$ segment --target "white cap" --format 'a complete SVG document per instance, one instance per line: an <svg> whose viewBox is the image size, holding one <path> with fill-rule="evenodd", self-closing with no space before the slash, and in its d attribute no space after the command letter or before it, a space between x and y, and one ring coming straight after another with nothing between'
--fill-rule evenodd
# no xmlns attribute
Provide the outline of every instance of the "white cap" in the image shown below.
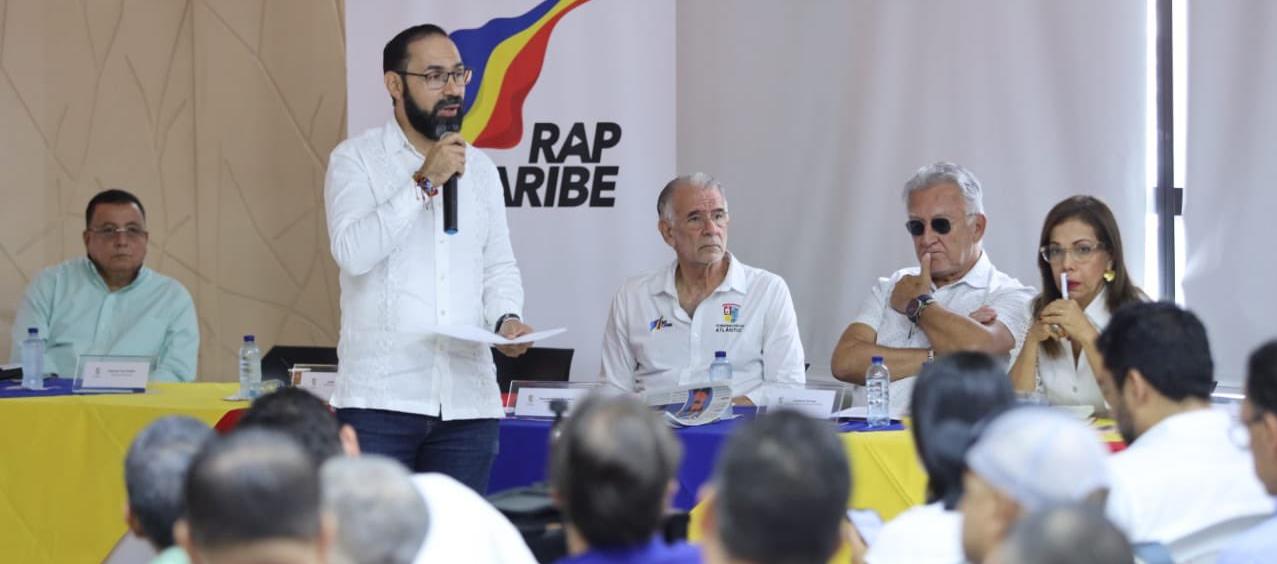
<svg viewBox="0 0 1277 564"><path fill-rule="evenodd" d="M967 467L994 487L1008 495L1030 512L1055 503L1082 500L1098 490L1106 489L1109 484L1106 462L1108 452L1101 443L1097 433L1072 415L1053 408L1039 407L1022 407L1007 412L992 421L966 455Z"/></svg>

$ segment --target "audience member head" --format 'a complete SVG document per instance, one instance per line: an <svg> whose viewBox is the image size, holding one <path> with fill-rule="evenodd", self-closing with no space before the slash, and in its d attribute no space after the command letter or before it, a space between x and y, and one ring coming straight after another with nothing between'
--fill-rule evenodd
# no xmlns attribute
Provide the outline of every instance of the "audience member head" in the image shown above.
<svg viewBox="0 0 1277 564"><path fill-rule="evenodd" d="M383 50L383 82L392 99L397 121L407 134L410 128L427 139L438 141L446 131L459 130L463 117L462 106L466 88L473 76L472 69L465 67L458 49L445 30L434 24L420 24L401 31L386 44Z"/></svg>
<svg viewBox="0 0 1277 564"><path fill-rule="evenodd" d="M789 410L777 410L739 426L723 447L703 502L705 535L704 554L707 562L744 562L775 564L824 563L833 555L841 543L847 504L851 495L851 473L843 444L832 425Z"/></svg>
<svg viewBox="0 0 1277 564"><path fill-rule="evenodd" d="M552 449L549 472L551 486L569 529L569 547L575 554L587 548L629 547L648 543L660 530L682 454L681 444L658 415L633 397L592 395L575 406L571 416L560 427L560 434Z"/></svg>
<svg viewBox="0 0 1277 564"><path fill-rule="evenodd" d="M1090 196L1079 195L1070 197L1056 204L1047 214L1042 229L1037 263L1041 276L1042 291L1033 303L1033 316L1036 320L1047 305L1065 296L1078 302L1082 307L1086 307L1105 289L1105 305L1111 313L1126 304L1143 300L1144 296L1131 279L1125 265L1121 235L1116 221L1109 207L1100 199ZM1049 356L1056 356L1063 352L1059 342L1053 339L1042 342L1042 347ZM1062 273L1067 273L1071 289L1059 288Z"/></svg>
<svg viewBox="0 0 1277 564"><path fill-rule="evenodd" d="M424 500L412 482L410 473L397 461L379 455L365 455L358 457L332 457L320 469L323 509L335 519L336 533L330 559L331 564L407 564L413 562L421 547L429 526L429 514Z"/></svg>
<svg viewBox="0 0 1277 564"><path fill-rule="evenodd" d="M680 264L703 266L713 265L723 259L727 250L728 230L730 216L723 186L712 176L700 172L689 175L680 176L667 183L658 196L657 206L658 216L658 229L664 241L675 250Z"/></svg>
<svg viewBox="0 0 1277 564"><path fill-rule="evenodd" d="M906 183L903 192L908 214L906 225L913 241L916 258L920 261L929 256L932 279L939 284L946 284L956 280L970 270L982 256L981 243L987 224L982 202L982 188L974 174L958 164L947 162L939 162L920 167Z"/></svg>
<svg viewBox="0 0 1277 564"><path fill-rule="evenodd" d="M1107 377L1101 376L1101 384L1123 437L1130 444L1147 430L1169 416L1188 410L1208 407L1210 394L1214 387L1212 358L1205 328L1196 315L1172 303L1131 303L1116 312L1097 340L1097 345L1103 357Z"/></svg>
<svg viewBox="0 0 1277 564"><path fill-rule="evenodd" d="M941 357L923 367L914 385L911 402L913 416L911 428L918 454L928 475L928 502L943 502L945 509L953 510L962 494L962 482L966 451L971 443L972 428L981 421L1012 406L1015 401L1015 394L1003 365L988 354L974 352L960 352Z"/></svg>
<svg viewBox="0 0 1277 564"><path fill-rule="evenodd" d="M1107 453L1095 432L1072 415L1052 408L1038 407L1021 407L1006 412L991 421L967 453L963 496L959 506L963 515L963 547L969 561L981 563L1006 536L1021 516L1057 503L1080 501L1102 502L1108 487L1106 463Z"/></svg>
<svg viewBox="0 0 1277 564"><path fill-rule="evenodd" d="M209 426L193 418L182 416L169 416L155 420L135 436L126 454L124 472L128 500L126 520L132 533L148 540L159 552L174 545L172 528L184 511L183 485L191 460L213 433Z"/></svg>
<svg viewBox="0 0 1277 564"><path fill-rule="evenodd" d="M331 535L331 522L321 511L318 469L304 449L293 439L281 433L257 429L248 429L209 441L193 460L185 484L186 513L174 528L175 537L194 563L289 562L325 562Z"/></svg>
<svg viewBox="0 0 1277 564"><path fill-rule="evenodd" d="M1031 514L1018 523L992 562L1011 564L1131 564L1135 561L1132 547L1122 532L1106 518L1100 508L1086 504L1073 503L1053 506Z"/></svg>
<svg viewBox="0 0 1277 564"><path fill-rule="evenodd" d="M82 235L88 257L96 266L111 288L121 287L134 279L143 264L146 255L149 236L146 225L145 211L139 199L129 192L118 189L108 189L97 194L90 201L85 210L86 228Z"/></svg>
<svg viewBox="0 0 1277 564"><path fill-rule="evenodd" d="M1277 340L1268 342L1252 353L1249 359L1246 384L1246 397L1242 407L1242 420L1247 429L1256 472L1269 494L1277 495Z"/></svg>
<svg viewBox="0 0 1277 564"><path fill-rule="evenodd" d="M359 454L358 440L352 427L340 424L325 402L302 388L282 387L275 391L260 397L254 401L237 423L236 430L261 429L277 431L290 436L306 449L316 466L335 456Z"/></svg>

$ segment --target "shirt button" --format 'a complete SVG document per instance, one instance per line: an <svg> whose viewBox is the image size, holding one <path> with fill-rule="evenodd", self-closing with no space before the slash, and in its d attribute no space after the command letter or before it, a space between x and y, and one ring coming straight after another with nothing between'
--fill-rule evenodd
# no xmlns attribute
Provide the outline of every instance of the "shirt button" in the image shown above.
<svg viewBox="0 0 1277 564"><path fill-rule="evenodd" d="M440 315L442 316L446 316L447 314L447 313L446 309L440 311Z"/></svg>

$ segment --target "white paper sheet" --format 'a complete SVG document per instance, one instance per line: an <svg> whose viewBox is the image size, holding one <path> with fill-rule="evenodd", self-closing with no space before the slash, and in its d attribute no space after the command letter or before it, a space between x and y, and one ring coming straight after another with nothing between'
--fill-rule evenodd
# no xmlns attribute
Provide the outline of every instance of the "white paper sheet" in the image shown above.
<svg viewBox="0 0 1277 564"><path fill-rule="evenodd" d="M496 333L478 327L470 326L443 325L430 327L428 331L456 339L492 345L508 345L530 343L544 340L565 332L567 328L557 328L535 332L512 339L507 339Z"/></svg>

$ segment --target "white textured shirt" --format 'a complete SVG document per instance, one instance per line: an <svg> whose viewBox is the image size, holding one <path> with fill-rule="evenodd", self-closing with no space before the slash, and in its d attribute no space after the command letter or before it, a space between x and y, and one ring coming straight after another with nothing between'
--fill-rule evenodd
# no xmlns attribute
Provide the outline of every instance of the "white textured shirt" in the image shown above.
<svg viewBox="0 0 1277 564"><path fill-rule="evenodd" d="M1048 356L1039 344L1036 372L1038 381L1049 403L1053 405L1089 405L1094 407L1096 413L1103 414L1108 412L1108 407L1100 389L1093 369L1085 352L1078 355L1076 365L1072 352L1072 344L1068 341L1061 341L1058 355L1054 357ZM1103 331L1112 315L1105 301L1107 290L1102 290L1083 311L1087 319L1097 330ZM1029 305L1029 314L1032 321L1032 304Z"/></svg>
<svg viewBox="0 0 1277 564"><path fill-rule="evenodd" d="M428 531L414 562L425 564L463 562L470 564L535 564L536 560L517 529L505 516L470 488L446 475L437 473L413 474L413 483L426 502L429 519Z"/></svg>
<svg viewBox="0 0 1277 564"><path fill-rule="evenodd" d="M885 524L869 548L866 559L869 564L961 564L966 561L963 550L961 537L962 521L961 512L945 510L942 501L911 508Z"/></svg>
<svg viewBox="0 0 1277 564"><path fill-rule="evenodd" d="M427 331L436 325L468 325L492 330L500 315L521 312L523 297L520 277L509 239L502 185L493 162L478 149L466 147L466 173L458 179L458 234L444 234L441 195L426 201L411 178L425 160L408 141L394 120L341 143L331 154L325 186L325 199L332 254L340 270L341 302L340 366L332 405L341 408L369 408L438 416L444 419L498 418L503 415L489 346L446 338Z"/></svg>
<svg viewBox="0 0 1277 564"><path fill-rule="evenodd" d="M931 285L930 295L944 308L959 315L967 315L984 306L989 306L997 312L997 321L1006 327L1016 342L1009 357L1014 357L1021 346L1030 322L1028 303L1036 296L1036 290L997 270L985 252L981 256L968 273L959 280L940 288ZM888 278L880 278L865 301L853 322L867 325L876 332L876 344L883 347L931 349L931 345L924 331L915 325L904 315L891 308L890 299L897 282L905 275L918 275L921 268L916 266L899 270ZM907 412L915 379L911 377L891 381L889 390L892 416L897 418ZM1007 361L1008 357L1003 355L1002 360Z"/></svg>
<svg viewBox="0 0 1277 564"><path fill-rule="evenodd" d="M1114 455L1109 460L1111 488L1107 501L1106 513L1112 522L1126 533L1132 542L1171 542L1212 525L1237 517L1273 514L1275 505L1254 473L1251 453L1234 445L1230 438L1230 427L1235 423L1226 412L1212 408L1189 411L1166 418L1146 431L1125 450Z"/></svg>
<svg viewBox="0 0 1277 564"><path fill-rule="evenodd" d="M629 279L614 297L603 341L601 376L612 385L623 390L640 392L708 381L708 369L717 350L725 351L732 368L732 396L746 396L757 405L766 404L768 391L780 386L802 386L805 382L805 359L789 289L783 279L775 274L743 264L733 255L728 255L728 272L718 287L700 303L690 317L680 304L675 283L676 259L667 267Z"/></svg>

